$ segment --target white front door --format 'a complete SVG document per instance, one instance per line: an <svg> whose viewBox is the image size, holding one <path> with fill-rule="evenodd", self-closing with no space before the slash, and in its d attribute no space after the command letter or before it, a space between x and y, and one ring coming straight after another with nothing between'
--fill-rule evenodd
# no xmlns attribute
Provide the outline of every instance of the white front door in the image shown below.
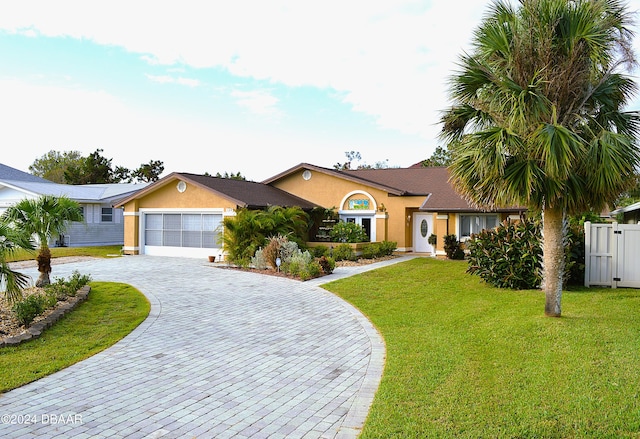
<svg viewBox="0 0 640 439"><path fill-rule="evenodd" d="M414 252L419 253L432 253L435 251L432 245L428 243L428 238L433 232L433 213L415 213L414 216L413 244Z"/></svg>

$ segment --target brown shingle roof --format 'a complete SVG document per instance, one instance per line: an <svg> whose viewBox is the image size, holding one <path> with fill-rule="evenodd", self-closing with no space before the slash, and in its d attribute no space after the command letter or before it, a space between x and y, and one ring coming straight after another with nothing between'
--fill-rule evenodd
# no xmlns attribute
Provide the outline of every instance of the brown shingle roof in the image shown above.
<svg viewBox="0 0 640 439"><path fill-rule="evenodd" d="M269 206L276 206L291 207L296 206L305 209L310 209L318 206L315 204L277 188L256 182L215 177L194 174L180 173L179 175L203 186L214 190L232 199L237 200L240 207L262 208Z"/></svg>
<svg viewBox="0 0 640 439"><path fill-rule="evenodd" d="M421 206L421 210L430 211L480 211L456 192L449 182L449 170L445 167L429 167L413 166L409 168L392 168L376 169L342 170L330 169L308 164L302 163L263 182L269 184L302 169L314 170L387 191L391 196L424 196L425 200ZM522 208L506 208L497 211L516 211L523 210Z"/></svg>

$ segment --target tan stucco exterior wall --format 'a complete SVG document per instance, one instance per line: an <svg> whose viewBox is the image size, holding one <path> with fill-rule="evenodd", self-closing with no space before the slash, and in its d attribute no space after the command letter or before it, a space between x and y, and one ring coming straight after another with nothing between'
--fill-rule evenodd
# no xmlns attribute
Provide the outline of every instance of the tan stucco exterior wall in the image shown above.
<svg viewBox="0 0 640 439"><path fill-rule="evenodd" d="M178 191L177 186L179 179L169 181L161 187L136 199L130 201L124 205L124 254L139 254L140 236L140 209L164 209L168 210L183 209L208 209L215 208L229 210L236 210L236 205L233 201L215 194L196 185L188 183L184 192Z"/></svg>
<svg viewBox="0 0 640 439"><path fill-rule="evenodd" d="M347 198L342 205L342 200L355 190L365 192L371 196L376 203L369 208L376 209L376 241L386 240L397 242L398 248L403 249L411 247L412 221L407 221L407 217L412 211L416 211L424 200L425 196L407 197L390 196L386 191L354 182L316 171L311 171L311 179L305 180L302 175L302 169L271 184L272 185L307 200L327 208L334 208L340 210L348 210L348 199L360 199L364 198L362 194L353 195Z"/></svg>

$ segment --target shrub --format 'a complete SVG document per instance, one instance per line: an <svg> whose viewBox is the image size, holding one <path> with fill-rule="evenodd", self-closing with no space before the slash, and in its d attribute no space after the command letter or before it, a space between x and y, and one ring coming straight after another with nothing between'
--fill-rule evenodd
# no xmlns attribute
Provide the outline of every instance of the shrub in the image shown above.
<svg viewBox="0 0 640 439"><path fill-rule="evenodd" d="M378 257L381 256L381 245L378 243L369 243L371 244L367 244L362 247L362 258L367 259L373 259Z"/></svg>
<svg viewBox="0 0 640 439"><path fill-rule="evenodd" d="M351 222L341 221L335 224L330 232L330 237L335 242L352 243L366 242L370 240L365 231L361 226Z"/></svg>
<svg viewBox="0 0 640 439"><path fill-rule="evenodd" d="M538 288L542 280L541 269L542 255L540 225L539 221L525 219L517 222L505 221L493 230L485 230L475 235L466 243L470 253L468 273L477 275L490 284L500 288L527 289Z"/></svg>
<svg viewBox="0 0 640 439"><path fill-rule="evenodd" d="M340 244L334 248L333 253L333 257L335 261L339 261L346 260L352 261L357 259L354 250L347 244Z"/></svg>
<svg viewBox="0 0 640 439"><path fill-rule="evenodd" d="M313 257L311 255L308 251L302 252L299 250L291 256L288 260L284 261L281 267L283 271L294 276L300 276L305 269L306 265L313 261Z"/></svg>
<svg viewBox="0 0 640 439"><path fill-rule="evenodd" d="M37 294L33 294L18 302L13 305L12 310L15 314L18 321L23 325L27 326L39 315L43 313L45 309L46 299L41 295Z"/></svg>
<svg viewBox="0 0 640 439"><path fill-rule="evenodd" d="M277 267L276 260L279 256L283 259L281 255L281 249L284 243L288 241L286 237L281 235L277 235L269 238L268 243L264 249L263 254L265 261L270 267L276 269Z"/></svg>
<svg viewBox="0 0 640 439"><path fill-rule="evenodd" d="M251 263L254 268L260 270L264 270L268 268L268 266L264 253L263 249L258 249L255 254L253 258L252 256Z"/></svg>
<svg viewBox="0 0 640 439"><path fill-rule="evenodd" d="M397 242L393 241L381 241L380 246L381 256L389 256L393 254L397 247Z"/></svg>
<svg viewBox="0 0 640 439"><path fill-rule="evenodd" d="M318 260L318 262L324 274L330 274L334 271L335 267L335 261L333 258L322 255Z"/></svg>
<svg viewBox="0 0 640 439"><path fill-rule="evenodd" d="M290 260L292 256L300 252L301 251L297 243L292 241L284 241L280 249L280 256L282 262L286 262Z"/></svg>
<svg viewBox="0 0 640 439"><path fill-rule="evenodd" d="M313 256L317 258L321 258L323 256L328 256L330 255L330 251L329 247L322 245L318 245L320 246L312 247L311 249Z"/></svg>
<svg viewBox="0 0 640 439"><path fill-rule="evenodd" d="M322 271L322 269L318 261L312 260L305 264L300 267L300 270L298 275L302 281L314 278L319 276Z"/></svg>
<svg viewBox="0 0 640 439"><path fill-rule="evenodd" d="M66 282L71 292L69 295L74 295L81 288L88 284L91 280L90 275L81 275L78 270L74 270L70 278Z"/></svg>
<svg viewBox="0 0 640 439"><path fill-rule="evenodd" d="M585 272L585 238L584 225L576 224L574 223L569 226L567 233L567 244L565 248L566 259L565 274L565 283L572 285L583 285Z"/></svg>
<svg viewBox="0 0 640 439"><path fill-rule="evenodd" d="M506 221L494 230L482 232L473 236L467 243L470 254L468 272L478 275L492 285L505 288L524 289L538 288L542 280L542 226L539 220L526 219L515 223ZM584 280L585 259L584 250L584 227L579 219L571 218L566 234L564 283L581 285Z"/></svg>
<svg viewBox="0 0 640 439"><path fill-rule="evenodd" d="M464 259L465 255L460 242L455 234L450 234L443 237L444 241L444 248L447 258L459 260Z"/></svg>

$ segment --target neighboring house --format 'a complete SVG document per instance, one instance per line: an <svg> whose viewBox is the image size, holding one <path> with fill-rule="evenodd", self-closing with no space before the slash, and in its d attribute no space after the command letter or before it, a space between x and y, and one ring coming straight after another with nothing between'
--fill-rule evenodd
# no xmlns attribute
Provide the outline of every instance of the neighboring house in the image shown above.
<svg viewBox="0 0 640 439"><path fill-rule="evenodd" d="M396 241L399 251L444 254L443 235L454 234L461 240L468 239L471 233L496 226L507 217L519 219L526 209L520 208L508 208L488 212L475 208L458 194L449 183L448 168L440 167L425 168L421 167L350 170L335 170L303 163L266 180L262 183L275 187L326 208L336 208L341 219L359 224L364 228L372 241ZM437 236L436 249L427 242L431 233Z"/></svg>
<svg viewBox="0 0 640 439"><path fill-rule="evenodd" d="M63 237L55 237L51 245L78 246L120 245L124 244L124 226L122 209L114 208L115 202L145 187L148 184L107 184L73 185L58 184L50 181L18 170L0 163L0 214L10 206L24 199L35 199L42 195L65 196L80 203L86 221L70 223Z"/></svg>
<svg viewBox="0 0 640 439"><path fill-rule="evenodd" d="M222 260L222 245L219 239L219 235L224 217L235 215L237 209L242 208L261 209L269 206L298 207L309 210L319 206L272 186L254 182L199 175L187 173L173 173L122 200L117 205L124 208L125 234L124 253L129 254L140 254L197 257L215 256Z"/></svg>
<svg viewBox="0 0 640 439"><path fill-rule="evenodd" d="M609 216L614 219L620 214L624 215L621 223L628 224L640 224L640 202L637 202L628 206L617 209L610 212Z"/></svg>

